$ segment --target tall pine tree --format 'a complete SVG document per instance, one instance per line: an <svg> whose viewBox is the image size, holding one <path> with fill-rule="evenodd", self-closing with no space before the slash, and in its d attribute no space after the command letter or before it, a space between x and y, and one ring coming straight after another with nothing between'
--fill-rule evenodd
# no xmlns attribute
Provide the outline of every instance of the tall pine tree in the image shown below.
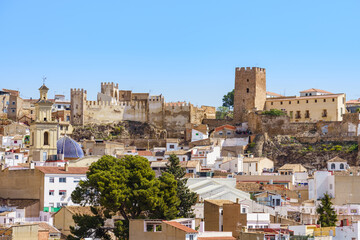
<svg viewBox="0 0 360 240"><path fill-rule="evenodd" d="M319 214L318 224L319 224L323 227L327 227L336 226L337 218L336 212L335 211L332 206L331 197L326 193L322 199L321 198L321 203L317 209L317 213Z"/></svg>
<svg viewBox="0 0 360 240"><path fill-rule="evenodd" d="M165 171L171 174L172 174L177 182L177 195L180 200L180 204L178 207L179 212L177 217L181 217L188 218L194 217L193 211L191 208L196 202L197 201L197 197L196 193L190 191L190 189L186 186L187 180L187 178L184 178L185 174L185 170L180 166L180 162L178 157L174 154L170 154L169 160L168 169Z"/></svg>

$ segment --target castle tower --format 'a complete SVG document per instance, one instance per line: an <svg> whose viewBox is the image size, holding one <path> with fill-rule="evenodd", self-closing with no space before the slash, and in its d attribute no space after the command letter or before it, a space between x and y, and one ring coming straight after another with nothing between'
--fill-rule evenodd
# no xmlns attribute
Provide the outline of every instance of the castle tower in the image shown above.
<svg viewBox="0 0 360 240"><path fill-rule="evenodd" d="M107 82L102 82L101 85L101 93L105 95L117 99L115 100L119 100L119 93L118 84L114 84L113 82L109 83L111 82L105 83Z"/></svg>
<svg viewBox="0 0 360 240"><path fill-rule="evenodd" d="M70 117L72 126L73 125L83 125L84 123L84 112L87 99L87 91L82 89L71 89L71 117Z"/></svg>
<svg viewBox="0 0 360 240"><path fill-rule="evenodd" d="M30 159L34 161L45 161L51 159L56 161L57 148L56 146L58 134L57 122L52 121L52 115L51 115L53 103L47 99L47 93L49 89L44 84L39 88L40 94L40 98L35 104L35 113L36 119L30 126Z"/></svg>
<svg viewBox="0 0 360 240"><path fill-rule="evenodd" d="M247 121L247 114L252 111L257 110L263 110L265 106L266 96L266 71L264 68L252 67L254 68L247 67L235 68L235 81L234 104L234 120L239 122L243 122Z"/></svg>

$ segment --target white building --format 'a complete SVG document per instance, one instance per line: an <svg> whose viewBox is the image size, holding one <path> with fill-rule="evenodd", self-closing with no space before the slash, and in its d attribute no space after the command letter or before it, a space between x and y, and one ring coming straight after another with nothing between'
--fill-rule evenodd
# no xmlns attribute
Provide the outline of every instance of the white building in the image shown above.
<svg viewBox="0 0 360 240"><path fill-rule="evenodd" d="M222 160L219 165L219 168L224 171L226 171L232 173L238 173L243 172L243 157L241 156L237 156L239 157L226 157L222 158Z"/></svg>
<svg viewBox="0 0 360 240"><path fill-rule="evenodd" d="M198 160L200 161L202 166L209 167L215 166L214 165L215 163L218 158L220 158L221 154L221 148L218 146L198 146L191 149L191 160Z"/></svg>
<svg viewBox="0 0 360 240"><path fill-rule="evenodd" d="M18 166L21 163L25 163L27 160L27 154L24 152L20 152L20 150L18 149L16 150L10 150L6 152L5 151L4 162L4 167Z"/></svg>
<svg viewBox="0 0 360 240"><path fill-rule="evenodd" d="M313 178L309 179L309 199L312 199L317 200L323 197L325 193L329 194L331 197L335 197L335 177L331 172L325 171L316 171Z"/></svg>
<svg viewBox="0 0 360 240"><path fill-rule="evenodd" d="M192 129L191 132L191 142L207 139L208 139L208 131L204 131L204 132L194 129Z"/></svg>
<svg viewBox="0 0 360 240"><path fill-rule="evenodd" d="M350 167L347 162L347 161L339 157L335 157L327 162L327 169L330 171L345 171Z"/></svg>
<svg viewBox="0 0 360 240"><path fill-rule="evenodd" d="M77 205L72 202L71 198L71 194L79 184L80 180L86 180L86 173L89 169L86 167L68 167L67 165L64 167L37 167L35 168L44 174L44 178L43 183L44 183L43 198L44 206L43 213L53 212L56 211L63 206Z"/></svg>
<svg viewBox="0 0 360 240"><path fill-rule="evenodd" d="M349 226L336 227L335 232L336 237L333 237L333 240L356 240L360 239L360 222L356 222Z"/></svg>
<svg viewBox="0 0 360 240"><path fill-rule="evenodd" d="M259 228L268 228L268 227L270 224L270 214L268 213L247 213L247 227L248 229Z"/></svg>

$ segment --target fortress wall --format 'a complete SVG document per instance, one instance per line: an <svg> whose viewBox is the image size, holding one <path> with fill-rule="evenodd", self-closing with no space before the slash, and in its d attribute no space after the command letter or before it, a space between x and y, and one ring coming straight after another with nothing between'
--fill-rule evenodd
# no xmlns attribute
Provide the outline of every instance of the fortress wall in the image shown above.
<svg viewBox="0 0 360 240"><path fill-rule="evenodd" d="M85 105L84 120L85 124L92 123L109 123L121 121L126 120L133 121L146 122L147 116L146 106L144 103L134 102L136 103L122 102L118 102L118 104L111 104L107 102L87 101Z"/></svg>

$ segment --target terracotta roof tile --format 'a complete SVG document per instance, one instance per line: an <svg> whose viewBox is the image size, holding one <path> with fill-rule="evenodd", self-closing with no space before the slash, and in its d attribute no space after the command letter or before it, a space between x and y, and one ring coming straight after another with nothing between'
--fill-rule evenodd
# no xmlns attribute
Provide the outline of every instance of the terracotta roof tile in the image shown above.
<svg viewBox="0 0 360 240"><path fill-rule="evenodd" d="M347 161L337 156L333 158L328 161L329 162L347 162Z"/></svg>
<svg viewBox="0 0 360 240"><path fill-rule="evenodd" d="M45 174L86 174L87 170L88 172L88 167L69 167L67 172L64 167L36 167L36 169L37 169Z"/></svg>
<svg viewBox="0 0 360 240"><path fill-rule="evenodd" d="M299 92L302 93L313 92L317 92L331 94L333 93L324 90L313 88L309 89Z"/></svg>
<svg viewBox="0 0 360 240"><path fill-rule="evenodd" d="M283 95L268 91L265 93L268 95L280 97L283 97Z"/></svg>
<svg viewBox="0 0 360 240"><path fill-rule="evenodd" d="M236 130L236 127L229 125L225 125L215 128L215 132L220 131L224 129Z"/></svg>
<svg viewBox="0 0 360 240"><path fill-rule="evenodd" d="M204 200L215 205L219 206L223 206L223 204L231 204L235 203L229 200L217 199L213 200L207 199L209 200Z"/></svg>
<svg viewBox="0 0 360 240"><path fill-rule="evenodd" d="M150 151L138 151L138 155L141 156L153 156L152 152Z"/></svg>
<svg viewBox="0 0 360 240"><path fill-rule="evenodd" d="M165 223L180 230L184 231L188 233L197 233L199 232L191 228L185 226L177 222L173 221L164 221L164 223Z"/></svg>

